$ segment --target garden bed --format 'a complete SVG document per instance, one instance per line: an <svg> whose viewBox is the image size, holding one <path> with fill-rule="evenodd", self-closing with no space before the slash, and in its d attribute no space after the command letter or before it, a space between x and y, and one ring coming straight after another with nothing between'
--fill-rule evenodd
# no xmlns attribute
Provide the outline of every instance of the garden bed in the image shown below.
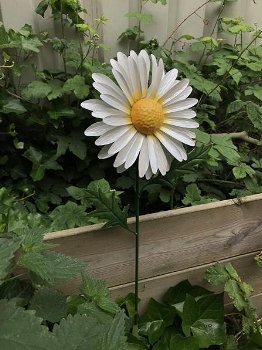
<svg viewBox="0 0 262 350"><path fill-rule="evenodd" d="M254 261L254 256L262 250L262 194L258 194L240 198L141 216L140 280L140 295L142 308L151 297L159 300L164 292L170 287L185 279L189 279L193 283L205 286L204 273L210 264L217 262L230 262L235 266L241 277L255 288L253 298L261 313L262 310L262 294L261 271ZM103 230L101 224L50 233L45 236L45 240L59 245L56 249L64 254L84 260L88 265L88 271L97 278L105 280L114 297L133 291L134 271L134 236L118 227ZM75 280L61 287L65 293L72 293L78 289L79 281ZM131 218L129 222L132 226L135 220Z"/></svg>

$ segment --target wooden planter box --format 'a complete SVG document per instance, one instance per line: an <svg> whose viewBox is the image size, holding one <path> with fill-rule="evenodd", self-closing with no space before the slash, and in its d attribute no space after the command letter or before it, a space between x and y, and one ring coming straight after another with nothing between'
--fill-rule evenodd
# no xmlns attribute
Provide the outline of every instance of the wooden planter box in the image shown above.
<svg viewBox="0 0 262 350"><path fill-rule="evenodd" d="M255 290L253 300L262 312L262 269L258 267L254 261L254 256L262 250L262 193L233 200L229 200L141 216L140 280L140 290L141 306L143 307L150 297L160 300L162 295L172 286L185 279L189 279L191 283L212 288L204 279L204 273L209 266L216 262L231 262L244 280L252 284ZM118 227L103 230L99 224L86 227L66 230L47 234L44 239L58 245L57 251L84 261L88 263L88 271L97 278L105 280L114 297L132 292L134 288L134 235ZM78 290L79 281L75 280L62 287L64 292L71 293ZM134 218L129 219L130 226L134 224Z"/></svg>

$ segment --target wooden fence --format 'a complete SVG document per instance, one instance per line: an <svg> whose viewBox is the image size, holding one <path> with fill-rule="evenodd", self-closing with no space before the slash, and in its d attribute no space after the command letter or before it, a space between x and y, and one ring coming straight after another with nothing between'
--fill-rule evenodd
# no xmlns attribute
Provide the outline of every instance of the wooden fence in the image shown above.
<svg viewBox="0 0 262 350"><path fill-rule="evenodd" d="M145 38L150 39L153 37L157 37L162 45L176 28L176 37L185 34L190 34L197 37L210 35L213 30L215 35L217 34L216 19L221 10L221 2L216 2L201 0L167 0L167 5L153 4L149 1L145 6L144 11L153 15L153 22L142 26L145 33ZM136 24L136 21L125 16L125 14L131 11L138 11L141 0L80 0L81 4L87 11L86 19L91 22L96 18L103 15L109 19L103 29L102 35L104 43L112 49L105 52L105 60L114 57L116 52L120 50L128 51L129 47L121 45L117 39L120 34L128 28ZM8 27L18 29L26 23L31 24L36 31L47 31L51 34L58 35L59 30L48 12L44 19L33 11L41 0L1 0L0 5L0 20ZM248 22L252 24L256 23L261 27L262 0L240 0L227 2L221 13L224 17L229 16L234 17L239 16L244 18ZM57 63L50 53L43 52L39 63L46 67L52 67ZM185 22L182 21L189 17Z"/></svg>

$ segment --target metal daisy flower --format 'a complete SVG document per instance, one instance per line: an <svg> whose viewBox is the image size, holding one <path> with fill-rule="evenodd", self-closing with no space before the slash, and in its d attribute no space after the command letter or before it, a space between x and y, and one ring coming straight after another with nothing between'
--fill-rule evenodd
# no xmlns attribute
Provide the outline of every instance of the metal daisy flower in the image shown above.
<svg viewBox="0 0 262 350"><path fill-rule="evenodd" d="M129 57L119 51L117 60L111 59L112 71L117 84L107 76L96 73L92 75L94 80L93 87L100 92L101 100L97 99L88 100L81 103L82 107L92 111L92 116L102 120L89 126L85 132L85 136L97 136L96 145L103 146L98 156L101 160L116 155L114 165L120 173L132 166L138 158L139 178L144 176L148 179L159 171L164 176L169 169L173 157L180 161L188 159L183 143L191 146L195 145L193 129L198 127L198 123L192 120L197 114L190 108L197 103L197 99L187 97L193 92L188 79L177 80L178 69L173 69L165 73L162 58L157 62L156 57L151 54L151 63L147 51L143 50L138 54L131 50ZM152 66L151 80L149 74Z"/></svg>

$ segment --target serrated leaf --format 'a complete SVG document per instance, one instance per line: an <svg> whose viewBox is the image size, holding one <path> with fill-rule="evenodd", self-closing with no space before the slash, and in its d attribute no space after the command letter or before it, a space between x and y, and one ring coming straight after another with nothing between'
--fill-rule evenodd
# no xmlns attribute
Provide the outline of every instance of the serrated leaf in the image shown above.
<svg viewBox="0 0 262 350"><path fill-rule="evenodd" d="M55 337L60 345L58 349L65 350L85 350L90 349L95 350L99 350L99 344L101 345L103 333L106 331L106 328L93 318L83 315L77 314L73 316L69 315L66 319L62 319L59 325L55 325L53 331Z"/></svg>
<svg viewBox="0 0 262 350"><path fill-rule="evenodd" d="M20 246L20 242L18 240L5 238L0 237L0 286L2 283L1 279L2 281L7 275L11 269L11 263L15 253L19 247Z"/></svg>
<svg viewBox="0 0 262 350"><path fill-rule="evenodd" d="M115 226L119 225L127 229L127 208L121 209L117 198L116 191L112 190L106 185L104 180L98 180L90 183L90 184L85 192L86 194L86 199L90 202L92 202L95 207L95 211L91 212L90 215L106 221L106 225L107 227L111 226Z"/></svg>
<svg viewBox="0 0 262 350"><path fill-rule="evenodd" d="M14 302L5 300L0 300L0 347L4 350L34 350L38 349L45 350L55 350L59 349L59 345L52 334L48 330L48 328L42 325L42 319L35 316L34 311L21 309L21 307L17 307Z"/></svg>
<svg viewBox="0 0 262 350"><path fill-rule="evenodd" d="M96 303L98 307L99 307L103 310L111 314L115 314L119 309L118 305L111 299L109 291L104 281L95 279L93 277L86 275L82 274L82 282L80 288L81 293L85 295L88 298Z"/></svg>
<svg viewBox="0 0 262 350"><path fill-rule="evenodd" d="M85 78L79 75L75 75L74 77L67 80L64 85L63 88L64 91L67 92L73 91L76 97L80 99L86 98L88 96L89 92L89 86L85 84Z"/></svg>
<svg viewBox="0 0 262 350"><path fill-rule="evenodd" d="M232 169L234 175L236 179L242 179L246 177L248 174L251 177L255 175L255 170L248 165L249 164L244 163L240 163L240 164Z"/></svg>
<svg viewBox="0 0 262 350"><path fill-rule="evenodd" d="M224 284L229 280L229 276L224 264L220 264L218 263L213 265L208 268L205 274L205 277L210 284L217 285Z"/></svg>
<svg viewBox="0 0 262 350"><path fill-rule="evenodd" d="M83 271L85 267L85 264L79 260L71 258L55 252L28 252L20 257L18 261L18 265L27 269L33 272L37 275L46 283L52 285L62 283L72 278Z"/></svg>
<svg viewBox="0 0 262 350"><path fill-rule="evenodd" d="M58 322L64 317L65 317L67 312L67 308L66 297L57 291L53 289L45 288L39 288L35 293L30 303L29 308L36 311L36 316L41 317L42 319L53 323Z"/></svg>
<svg viewBox="0 0 262 350"><path fill-rule="evenodd" d="M112 322L110 327L107 333L104 335L102 343L101 350L126 350L127 348L125 333L125 319L126 317L123 310L117 314Z"/></svg>
<svg viewBox="0 0 262 350"><path fill-rule="evenodd" d="M53 220L51 226L51 230L53 231L66 229L84 226L88 225L91 223L89 218L86 212L85 213L86 208L85 206L79 205L73 202L69 201L66 204L58 206L50 213L50 218Z"/></svg>

